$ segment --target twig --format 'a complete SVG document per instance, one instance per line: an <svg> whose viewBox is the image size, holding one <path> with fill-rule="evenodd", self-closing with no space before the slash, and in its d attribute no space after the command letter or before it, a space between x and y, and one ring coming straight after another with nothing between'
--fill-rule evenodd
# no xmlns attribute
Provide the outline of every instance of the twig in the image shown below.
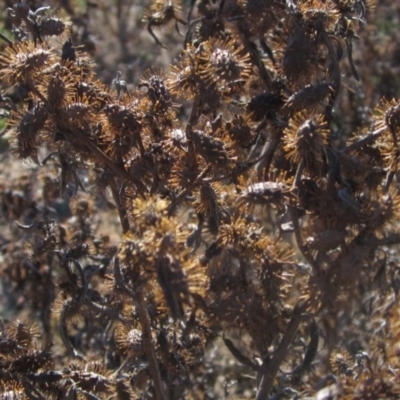
<svg viewBox="0 0 400 400"><path fill-rule="evenodd" d="M264 181L268 180L268 176L269 170L275 151L277 147L280 142L280 135L275 134L270 136L273 136L265 143L264 148L262 154L262 159L256 167L258 181Z"/></svg>
<svg viewBox="0 0 400 400"><path fill-rule="evenodd" d="M318 265L305 246L303 240L300 227L298 213L296 206L288 205L289 213L293 228L298 248L306 260L310 265L314 271L318 271ZM302 172L304 165L301 161L298 167L293 185L294 189L298 188L300 183Z"/></svg>
<svg viewBox="0 0 400 400"><path fill-rule="evenodd" d="M389 246L393 245L400 244L400 234L394 234L384 238L379 238L375 237L364 240L361 242L364 246L369 247L375 248L383 246Z"/></svg>
<svg viewBox="0 0 400 400"><path fill-rule="evenodd" d="M88 299L86 299L86 304L96 311L109 317L115 320L117 320L126 325L128 324L127 320L120 315L118 313L116 310L108 308L106 306L98 304Z"/></svg>
<svg viewBox="0 0 400 400"><path fill-rule="evenodd" d="M10 45L13 45L13 41L11 40L2 33L0 31L0 38L2 39Z"/></svg>
<svg viewBox="0 0 400 400"><path fill-rule="evenodd" d="M140 180L135 178L128 173L123 167L118 165L110 158L105 154L82 132L78 130L74 130L72 134L75 139L85 146L94 153L94 155L98 156L99 160L103 162L119 176L134 184L141 193L147 190L145 186Z"/></svg>
<svg viewBox="0 0 400 400"><path fill-rule="evenodd" d="M75 305L75 301L74 299L70 299L65 302L60 315L58 323L58 326L61 338L64 344L67 349L69 356L73 358L76 358L83 361L85 360L83 356L78 353L72 346L68 338L66 320L67 316L66 314L69 309Z"/></svg>
<svg viewBox="0 0 400 400"><path fill-rule="evenodd" d="M85 299L88 291L88 285L85 276L83 268L81 264L76 259L72 258L68 258L64 260L67 262L72 262L75 267L78 271L80 275L81 278L82 290L81 296Z"/></svg>
<svg viewBox="0 0 400 400"><path fill-rule="evenodd" d="M378 139L387 128L387 126L385 126L367 135L345 147L342 151L342 153L349 153L354 150L356 150L364 146L374 142L377 138Z"/></svg>
<svg viewBox="0 0 400 400"><path fill-rule="evenodd" d="M130 231L130 227L128 216L125 207L121 204L120 197L120 191L117 189L115 180L113 179L110 185L112 193L112 195L118 210L120 221L122 228L122 230L124 234Z"/></svg>
<svg viewBox="0 0 400 400"><path fill-rule="evenodd" d="M157 358L152 339L150 319L148 314L146 302L141 289L136 294L136 300L137 298L136 307L142 329L142 333L143 343L146 355L149 363L149 367L153 380L155 389L156 399L159 400L168 400L167 394L164 388L159 367Z"/></svg>
<svg viewBox="0 0 400 400"><path fill-rule="evenodd" d="M115 256L114 265L114 277L117 284L123 291L133 299L136 307L142 329L143 341L146 355L149 363L149 367L154 383L157 400L164 400L168 399L167 395L163 386L162 380L156 355L152 340L150 319L147 310L146 302L144 298L142 290L134 291L127 287L122 276L119 263L119 258Z"/></svg>
<svg viewBox="0 0 400 400"><path fill-rule="evenodd" d="M308 305L305 301L297 304L295 308L287 329L278 346L271 360L265 368L265 371L262 377L256 396L256 400L266 400L272 389L274 379L279 370L279 368L287 355L288 349L296 334L298 328L302 319L302 314Z"/></svg>

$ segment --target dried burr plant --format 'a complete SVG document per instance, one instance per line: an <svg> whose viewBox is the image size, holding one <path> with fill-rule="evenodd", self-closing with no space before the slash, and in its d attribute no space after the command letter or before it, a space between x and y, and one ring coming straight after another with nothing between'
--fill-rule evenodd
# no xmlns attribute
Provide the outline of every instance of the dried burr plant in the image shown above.
<svg viewBox="0 0 400 400"><path fill-rule="evenodd" d="M1 240L2 317L0 321L0 399L257 399L396 399L400 397L399 215L400 103L389 89L399 72L399 48L395 36L374 41L377 15L384 5L372 0L203 0L181 5L178 0L153 0L144 13L141 28L150 39L155 53L170 45L159 29L175 23L174 40L180 40L180 54L167 71L155 66L142 72L135 85L117 68L109 74L116 78L105 84L95 72L95 61L72 39L77 16L70 10L70 22L50 7L31 1L17 0L6 9L6 18L13 27L11 39L2 34L0 107L8 122L3 134L13 158L24 162L19 170L6 152L1 155L4 165L0 180ZM363 54L382 63L363 63ZM384 47L394 57L387 63Z"/></svg>

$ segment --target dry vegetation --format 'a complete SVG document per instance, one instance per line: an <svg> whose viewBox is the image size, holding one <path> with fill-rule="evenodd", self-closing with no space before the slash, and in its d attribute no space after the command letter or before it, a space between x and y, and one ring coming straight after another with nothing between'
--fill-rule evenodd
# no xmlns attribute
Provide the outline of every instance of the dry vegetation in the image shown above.
<svg viewBox="0 0 400 400"><path fill-rule="evenodd" d="M177 0L157 0L148 5L131 0L73 2L7 1L4 8L0 58L1 114L7 120L2 139L0 185L1 229L0 400L11 399L171 399L316 399L398 399L400 395L400 277L399 272L400 162L400 40L398 29L400 6L393 0L202 0L179 4Z"/></svg>

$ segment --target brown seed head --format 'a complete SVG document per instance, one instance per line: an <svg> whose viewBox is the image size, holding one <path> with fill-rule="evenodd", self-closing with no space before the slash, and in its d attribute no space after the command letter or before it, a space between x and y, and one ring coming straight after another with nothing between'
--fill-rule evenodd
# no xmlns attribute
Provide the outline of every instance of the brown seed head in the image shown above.
<svg viewBox="0 0 400 400"><path fill-rule="evenodd" d="M229 86L245 82L249 77L251 72L250 55L246 54L242 45L238 45L232 40L210 40L201 44L202 50L200 54L200 59L202 63L200 67L200 73L209 84L215 84L224 90Z"/></svg>
<svg viewBox="0 0 400 400"><path fill-rule="evenodd" d="M298 164L303 161L308 170L313 173L318 171L323 161L324 150L328 143L328 139L329 131L327 125L322 115L315 116L314 118L307 118L305 114L298 113L289 121L289 125L284 131L284 150L287 152L286 157L293 163Z"/></svg>
<svg viewBox="0 0 400 400"><path fill-rule="evenodd" d="M33 78L39 72L55 62L55 58L50 49L40 46L34 46L34 44L30 42L19 43L14 44L6 48L5 52L0 55L0 66L2 70L1 76L7 78L11 84L24 83L30 78Z"/></svg>

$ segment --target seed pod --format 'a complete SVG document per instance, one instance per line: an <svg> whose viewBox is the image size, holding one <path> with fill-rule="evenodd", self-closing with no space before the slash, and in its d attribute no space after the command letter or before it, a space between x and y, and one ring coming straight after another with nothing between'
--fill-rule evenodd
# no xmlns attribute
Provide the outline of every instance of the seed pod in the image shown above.
<svg viewBox="0 0 400 400"><path fill-rule="evenodd" d="M101 393L108 393L112 390L111 383L110 379L102 375L92 372L84 372L79 370L77 371L68 371L65 375L69 378L74 382L81 388L88 391L97 391Z"/></svg>
<svg viewBox="0 0 400 400"><path fill-rule="evenodd" d="M277 93L272 93L264 92L251 98L246 107L248 113L250 113L252 120L256 121L260 121L265 118L269 119L273 119L278 111L285 105L284 98L281 94Z"/></svg>
<svg viewBox="0 0 400 400"><path fill-rule="evenodd" d="M135 111L132 107L128 106L114 104L110 104L103 108L104 114L101 135L100 135L102 143L106 146L106 152L110 158L114 158L118 149L114 144L117 137L119 141L119 152L129 152L133 146L138 147L142 155L146 152L140 135L141 127L142 126L138 119Z"/></svg>
<svg viewBox="0 0 400 400"><path fill-rule="evenodd" d="M193 131L191 137L195 147L199 154L208 162L218 166L226 166L229 159L227 150L223 141L214 138L200 131Z"/></svg>
<svg viewBox="0 0 400 400"><path fill-rule="evenodd" d="M52 106L55 110L59 108L63 105L65 99L68 92L67 85L64 79L58 74L52 74L47 85L47 97L48 101Z"/></svg>
<svg viewBox="0 0 400 400"><path fill-rule="evenodd" d="M40 32L42 36L58 36L62 34L67 30L67 26L65 22L60 19L51 17L41 22L40 27Z"/></svg>
<svg viewBox="0 0 400 400"><path fill-rule="evenodd" d="M218 206L217 198L217 194L218 187L216 191L208 182L202 182L200 189L199 197L194 204L195 207L198 214L203 214L207 219L209 232L217 236L220 223L220 212Z"/></svg>
<svg viewBox="0 0 400 400"><path fill-rule="evenodd" d="M312 78L312 74L316 68L317 62L317 47L315 41L309 31L308 33L306 24L297 24L294 29L288 40L284 55L282 62L282 69L289 81L297 84L298 85L303 85L309 83Z"/></svg>
<svg viewBox="0 0 400 400"><path fill-rule="evenodd" d="M0 54L0 59L1 77L6 77L11 84L18 84L25 83L28 79L37 75L37 73L55 63L54 55L46 47L36 46L31 42L24 42L22 43L14 44L6 48L4 53Z"/></svg>
<svg viewBox="0 0 400 400"><path fill-rule="evenodd" d="M251 34L257 37L261 38L272 28L274 24L274 20L280 18L277 14L283 10L278 4L272 1L256 0L238 0L238 3L243 11L245 17L244 20L248 23Z"/></svg>
<svg viewBox="0 0 400 400"><path fill-rule="evenodd" d="M143 338L142 331L134 328L130 329L124 325L119 325L116 330L115 335L118 346L125 354L130 355L135 358L140 357L145 351L143 343Z"/></svg>
<svg viewBox="0 0 400 400"><path fill-rule="evenodd" d="M43 351L38 351L40 350L29 352L22 356L17 358L11 362L8 371L11 372L16 372L20 373L37 371L51 361L52 357L51 358L51 353L48 349Z"/></svg>
<svg viewBox="0 0 400 400"><path fill-rule="evenodd" d="M148 69L143 75L139 83L138 88L147 88L147 95L152 103L159 109L164 110L171 106L171 98L167 87L165 84L165 73L160 70Z"/></svg>
<svg viewBox="0 0 400 400"><path fill-rule="evenodd" d="M398 145L400 137L400 103L393 99L389 101L385 99L381 99L374 111L375 125L375 130L382 130L387 131L377 140L380 156L387 160L387 165L391 168L396 164L396 160L398 157Z"/></svg>
<svg viewBox="0 0 400 400"><path fill-rule="evenodd" d="M330 364L332 369L334 373L339 374L348 374L350 371L351 367L354 363L351 358L350 354L345 350L341 351L334 351L330 357Z"/></svg>
<svg viewBox="0 0 400 400"><path fill-rule="evenodd" d="M146 11L143 20L145 23L147 20L147 29L150 34L158 45L166 49L166 46L162 44L152 30L154 26L157 28L166 26L175 20L176 31L177 30L179 34L178 26L178 22L186 26L186 22L180 17L181 10L180 7L175 0L155 0L150 9L151 10Z"/></svg>
<svg viewBox="0 0 400 400"><path fill-rule="evenodd" d="M136 329L133 329L128 332L126 339L126 344L129 348L129 352L131 352L136 355L140 355L144 350L142 340L142 332Z"/></svg>
<svg viewBox="0 0 400 400"><path fill-rule="evenodd" d="M43 104L39 102L34 108L23 115L17 127L16 131L15 140L12 147L17 157L25 159L29 157L36 158L37 150L37 139L40 132L44 127L48 117L48 114Z"/></svg>
<svg viewBox="0 0 400 400"><path fill-rule="evenodd" d="M32 346L35 338L40 336L38 327L34 325L33 326L29 326L19 321L15 321L10 323L7 327L7 334L13 337L18 341L19 345L27 349Z"/></svg>
<svg viewBox="0 0 400 400"><path fill-rule="evenodd" d="M7 381L5 380L0 382L0 400L28 400L29 398L26 394L25 390L22 384L19 382L13 380Z"/></svg>
<svg viewBox="0 0 400 400"><path fill-rule="evenodd" d="M80 102L71 103L61 110L60 114L61 118L60 123L69 126L85 126L91 121L92 115L90 106L84 103Z"/></svg>
<svg viewBox="0 0 400 400"><path fill-rule="evenodd" d="M0 348L0 352L4 358L8 358L15 357L20 354L22 355L32 348L34 343L34 339L39 336L39 332L37 326L29 326L18 321L14 322L11 322L6 325L4 330L1 334Z"/></svg>
<svg viewBox="0 0 400 400"><path fill-rule="evenodd" d="M186 276L180 261L168 255L158 257L156 261L156 267L158 282L161 287L170 312L174 319L183 319L184 315L183 303L189 304L189 290Z"/></svg>
<svg viewBox="0 0 400 400"><path fill-rule="evenodd" d="M396 104L391 107L386 111L385 118L386 123L393 135L397 138L397 135L399 131L400 125L400 104Z"/></svg>
<svg viewBox="0 0 400 400"><path fill-rule="evenodd" d="M226 128L231 139L241 147L246 148L252 146L257 135L256 133L250 117L244 117L240 115L235 114L231 122L226 123Z"/></svg>
<svg viewBox="0 0 400 400"><path fill-rule="evenodd" d="M312 85L308 85L299 91L295 93L290 97L284 107L288 109L293 113L306 109L309 112L315 110L322 109L328 97L332 91L332 82L323 82Z"/></svg>
<svg viewBox="0 0 400 400"><path fill-rule="evenodd" d="M249 207L249 212L253 212L255 206L258 205L264 206L270 204L274 204L276 205L287 201L294 196L291 187L282 182L260 182L255 184L248 186L246 190L238 197L234 204L235 211L239 211L246 207Z"/></svg>
<svg viewBox="0 0 400 400"><path fill-rule="evenodd" d="M237 46L234 40L210 40L201 44L202 51L199 57L201 61L200 74L210 84L216 84L222 89L236 84L245 82L250 76L251 70L250 57L248 53L245 53L243 46Z"/></svg>
<svg viewBox="0 0 400 400"><path fill-rule="evenodd" d="M190 100L198 94L199 86L202 81L197 72L197 62L194 56L194 50L193 46L189 46L185 50L181 59L175 65L171 65L167 76L166 83L169 90L173 95L180 96L187 100Z"/></svg>
<svg viewBox="0 0 400 400"><path fill-rule="evenodd" d="M292 163L299 164L302 160L304 165L310 173L314 174L319 172L323 161L324 151L328 143L328 137L329 133L328 126L322 115L319 115L309 119L305 114L298 113L289 121L289 125L284 131L284 135L283 139L284 145L284 149L287 153L286 156Z"/></svg>
<svg viewBox="0 0 400 400"><path fill-rule="evenodd" d="M180 15L180 7L175 0L155 0L151 6L149 11L145 12L144 20L148 21L149 25L156 27L161 27L167 25L174 20L181 21ZM182 24L186 24L183 20Z"/></svg>
<svg viewBox="0 0 400 400"><path fill-rule="evenodd" d="M135 114L132 109L124 106L120 106L115 104L105 106L104 111L107 117L107 119L111 126L117 130L125 129L129 129L130 131L134 131L140 127L140 125Z"/></svg>

